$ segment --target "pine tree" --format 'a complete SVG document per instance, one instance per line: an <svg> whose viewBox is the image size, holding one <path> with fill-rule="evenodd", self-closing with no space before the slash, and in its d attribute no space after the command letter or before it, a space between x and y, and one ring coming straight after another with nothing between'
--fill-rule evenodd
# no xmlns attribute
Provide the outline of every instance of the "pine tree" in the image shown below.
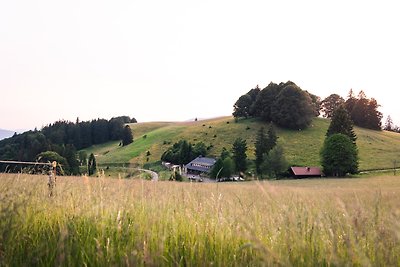
<svg viewBox="0 0 400 267"><path fill-rule="evenodd" d="M267 142L268 142L264 127L261 127L258 132L256 137L255 146L255 154L256 160L255 158L256 169L257 173L261 173L261 171L260 167L263 161L263 155L268 152L267 149Z"/></svg>
<svg viewBox="0 0 400 267"><path fill-rule="evenodd" d="M357 101L357 99L354 95L354 93L352 89L351 88L348 94L348 97L345 103L345 107L349 114L351 115L353 111L355 105Z"/></svg>
<svg viewBox="0 0 400 267"><path fill-rule="evenodd" d="M356 145L352 141L347 135L342 134L338 133L327 137L325 140L324 145L321 151L322 161L321 161L325 174L329 176L344 176L348 173L354 174L358 172L358 154Z"/></svg>
<svg viewBox="0 0 400 267"><path fill-rule="evenodd" d="M267 152L268 152L274 148L276 146L278 137L277 137L274 125L271 123L268 130L267 135Z"/></svg>
<svg viewBox="0 0 400 267"><path fill-rule="evenodd" d="M255 145L255 151L256 161L255 159L257 173L261 174L262 172L261 168L260 167L264 160L264 156L267 154L276 146L278 137L277 137L273 124L271 123L268 130L267 134L265 134L265 130L264 127L260 128L260 129L257 134Z"/></svg>
<svg viewBox="0 0 400 267"><path fill-rule="evenodd" d="M247 168L247 153L246 155L247 148L247 144L246 140L239 138L237 138L234 143L232 148L233 152L233 158L235 166L237 172L244 172Z"/></svg>
<svg viewBox="0 0 400 267"><path fill-rule="evenodd" d="M345 107L341 106L335 110L332 117L331 122L327 131L326 136L328 137L334 134L340 133L348 136L353 143L354 144L356 143L356 139L357 139L356 135L353 129L353 122L350 117Z"/></svg>
<svg viewBox="0 0 400 267"><path fill-rule="evenodd" d="M384 125L384 130L389 131L393 131L395 127L394 127L392 119L390 115L389 115L386 120L385 127Z"/></svg>

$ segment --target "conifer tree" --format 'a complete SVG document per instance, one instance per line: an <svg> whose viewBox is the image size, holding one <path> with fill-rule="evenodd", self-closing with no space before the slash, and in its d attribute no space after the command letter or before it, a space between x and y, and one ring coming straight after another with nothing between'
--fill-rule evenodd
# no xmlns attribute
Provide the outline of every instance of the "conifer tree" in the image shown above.
<svg viewBox="0 0 400 267"><path fill-rule="evenodd" d="M348 173L354 174L358 172L358 152L356 146L348 136L340 133L338 133L327 137L325 140L324 145L321 151L321 155L322 159L321 161L325 174L329 176L344 176Z"/></svg>
<svg viewBox="0 0 400 267"><path fill-rule="evenodd" d="M276 146L278 137L277 137L274 125L271 123L268 130L267 135L267 152L268 152L274 148Z"/></svg>
<svg viewBox="0 0 400 267"><path fill-rule="evenodd" d="M236 170L236 171L241 172L245 171L247 168L247 153L246 155L247 147L247 141L241 138L237 138L234 143L232 148L233 152L233 158Z"/></svg>
<svg viewBox="0 0 400 267"><path fill-rule="evenodd" d="M344 106L339 106L341 107L337 108L333 114L330 125L327 131L326 136L328 137L334 134L340 133L348 136L353 143L354 144L356 143L356 139L357 139L356 135L353 129L353 122L351 119L349 114Z"/></svg>
<svg viewBox="0 0 400 267"><path fill-rule="evenodd" d="M386 120L385 127L384 125L384 130L389 131L393 131L395 127L394 128L393 121L390 115L389 115Z"/></svg>
<svg viewBox="0 0 400 267"><path fill-rule="evenodd" d="M268 142L264 127L261 127L258 132L256 137L255 146L255 154L256 160L255 158L256 169L257 173L261 173L261 171L260 167L263 161L263 155L268 152L267 149L267 142Z"/></svg>
<svg viewBox="0 0 400 267"><path fill-rule="evenodd" d="M277 137L273 124L271 123L268 130L267 134L265 134L265 130L264 127L261 127L257 134L255 145L255 151L256 161L255 159L257 173L261 174L262 171L260 167L264 160L264 156L266 155L276 146L278 137Z"/></svg>

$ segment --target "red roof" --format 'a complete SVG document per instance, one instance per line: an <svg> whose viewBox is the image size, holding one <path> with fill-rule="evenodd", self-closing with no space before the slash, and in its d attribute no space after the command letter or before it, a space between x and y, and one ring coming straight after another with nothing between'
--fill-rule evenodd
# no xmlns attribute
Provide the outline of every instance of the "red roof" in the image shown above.
<svg viewBox="0 0 400 267"><path fill-rule="evenodd" d="M295 176L320 176L322 175L321 171L319 167L291 167L291 169Z"/></svg>

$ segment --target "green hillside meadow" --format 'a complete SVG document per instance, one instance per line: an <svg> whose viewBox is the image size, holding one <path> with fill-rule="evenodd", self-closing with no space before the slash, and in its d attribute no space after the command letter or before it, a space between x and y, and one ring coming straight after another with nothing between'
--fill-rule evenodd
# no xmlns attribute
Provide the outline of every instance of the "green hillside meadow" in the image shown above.
<svg viewBox="0 0 400 267"><path fill-rule="evenodd" d="M236 138L240 137L247 140L248 148L248 157L254 160L254 143L256 134L260 127L268 125L255 119L240 120L237 124L232 117L221 117L214 119L190 122L154 122L130 124L134 135L134 143L124 147L118 146L119 142L112 142L92 147L86 150L89 153L94 153L99 164L128 163L143 165L146 161L146 152L150 150L149 162L158 161L165 150L174 143L184 138L192 143L203 141L209 148L209 155L217 158L223 147L230 148ZM320 150L323 144L330 121L326 119L316 118L308 129L300 131L277 129L278 141L284 148L286 157L291 165L308 166L320 166ZM393 160L400 162L400 134L386 131L374 131L355 127L360 160L360 170L368 170L393 168Z"/></svg>

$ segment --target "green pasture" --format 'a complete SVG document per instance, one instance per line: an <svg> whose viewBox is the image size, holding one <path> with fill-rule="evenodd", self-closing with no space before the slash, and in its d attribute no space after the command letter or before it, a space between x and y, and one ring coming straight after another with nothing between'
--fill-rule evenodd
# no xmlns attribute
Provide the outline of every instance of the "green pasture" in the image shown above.
<svg viewBox="0 0 400 267"><path fill-rule="evenodd" d="M248 148L247 154L249 159L254 159L254 145L256 134L260 127L268 127L268 125L255 119L240 120L236 123L232 117L223 117L219 118L200 121L174 123L165 122L130 124L134 135L135 142L125 147L118 147L119 142L113 142L92 147L85 151L95 154L99 163L131 163L143 166L147 161L152 162L158 161L165 150L174 143L184 138L191 143L204 142L208 148L208 155L218 157L223 147L231 148L235 139L239 137L247 140ZM284 148L286 157L291 165L308 166L320 166L320 150L324 142L326 131L329 126L329 120L316 117L310 127L300 131L277 128L278 141ZM374 131L355 127L360 159L360 170L382 169L393 168L394 159L400 162L400 134L384 131ZM152 154L148 157L146 155L148 150Z"/></svg>

